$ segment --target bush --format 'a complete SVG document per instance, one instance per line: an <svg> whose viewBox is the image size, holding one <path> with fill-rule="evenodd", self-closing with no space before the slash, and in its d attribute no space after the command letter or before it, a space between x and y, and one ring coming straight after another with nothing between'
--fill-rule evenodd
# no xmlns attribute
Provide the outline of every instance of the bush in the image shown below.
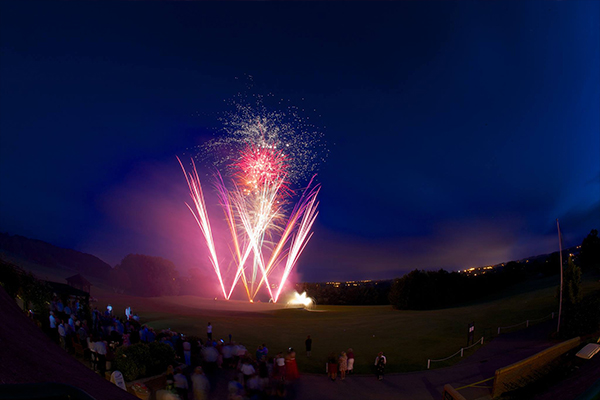
<svg viewBox="0 0 600 400"><path fill-rule="evenodd" d="M148 372L149 375L156 374L163 372L167 369L168 366L174 364L176 356L175 351L168 345L164 343L157 342L153 342L148 345L151 361Z"/></svg>
<svg viewBox="0 0 600 400"><path fill-rule="evenodd" d="M42 314L42 317L47 317L48 313L48 309L47 304L51 298L51 294L45 283L39 280L32 274L23 270L17 266L13 265L0 259L0 284L12 298L20 297L24 303L24 308L27 309L31 308L37 314Z"/></svg>
<svg viewBox="0 0 600 400"><path fill-rule="evenodd" d="M157 342L153 342L149 344L141 343L130 345L128 348L122 347L116 350L114 361L115 369L120 371L123 375L126 381L131 381L143 377L164 372L168 365L174 364L176 356L174 350L167 344Z"/></svg>
<svg viewBox="0 0 600 400"><path fill-rule="evenodd" d="M138 378L141 374L137 364L134 360L126 356L125 352L119 349L115 355L114 364L114 368L122 373L123 376L126 381L132 381Z"/></svg>
<svg viewBox="0 0 600 400"><path fill-rule="evenodd" d="M21 288L21 275L22 275L16 267L0 259L0 284L12 298L16 298Z"/></svg>
<svg viewBox="0 0 600 400"><path fill-rule="evenodd" d="M140 343L131 345L126 348L122 347L117 350L115 356L115 369L119 370L124 376L127 381L134 380L147 374L147 366L151 366L152 360L148 344Z"/></svg>
<svg viewBox="0 0 600 400"><path fill-rule="evenodd" d="M564 309L564 317L562 321L560 330L561 336L567 338L595 333L600 329L600 291L596 291L587 295L579 302Z"/></svg>

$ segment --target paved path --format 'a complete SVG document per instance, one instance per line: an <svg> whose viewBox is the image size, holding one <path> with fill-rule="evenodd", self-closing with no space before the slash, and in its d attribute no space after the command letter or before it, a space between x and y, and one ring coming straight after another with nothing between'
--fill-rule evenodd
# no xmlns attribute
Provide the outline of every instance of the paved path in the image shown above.
<svg viewBox="0 0 600 400"><path fill-rule="evenodd" d="M334 383L324 374L303 374L298 381L288 387L287 399L307 400L318 399L328 400L375 399L441 400L443 385L450 384L456 388L477 382L494 376L496 369L506 366L530 356L555 344L547 339L555 324L555 319L535 326L512 333L500 335L485 345L468 358L451 367L411 373L388 374L383 381L378 381L373 375L352 375L342 381L338 378ZM460 391L468 399L489 398L490 390L483 388L466 388ZM216 383L216 388L211 394L211 398L216 399L226 398L226 376L221 376Z"/></svg>
<svg viewBox="0 0 600 400"><path fill-rule="evenodd" d="M373 376L352 376L343 381L330 381L323 375L306 375L297 383L296 399L306 399L317 398L326 400L349 399L384 399L437 400L441 399L444 384L450 384L456 388L477 382L492 377L497 369L523 359L553 345L547 338L555 323L551 321L517 332L501 335L485 345L468 358L451 367L408 373L386 375L384 381L379 381ZM482 388L468 388L460 391L468 399L478 399L489 395L490 390ZM491 381L485 384L491 385Z"/></svg>

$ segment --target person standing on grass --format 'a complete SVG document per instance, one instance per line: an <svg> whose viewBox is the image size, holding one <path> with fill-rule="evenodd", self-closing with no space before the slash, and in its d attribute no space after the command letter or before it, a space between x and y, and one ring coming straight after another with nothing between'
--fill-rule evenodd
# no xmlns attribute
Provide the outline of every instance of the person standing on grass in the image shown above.
<svg viewBox="0 0 600 400"><path fill-rule="evenodd" d="M338 361L340 374L341 380L344 380L345 378L346 373L347 369L348 358L345 352L341 352L341 354Z"/></svg>
<svg viewBox="0 0 600 400"><path fill-rule="evenodd" d="M207 331L207 336L209 340L212 340L212 327L211 322L208 322Z"/></svg>
<svg viewBox="0 0 600 400"><path fill-rule="evenodd" d="M384 373L385 367L387 361L385 355L384 357L383 352L380 352L376 358L375 361L376 370L376 374L379 380L383 380Z"/></svg>
<svg viewBox="0 0 600 400"><path fill-rule="evenodd" d="M327 369L328 375L332 381L335 381L337 377L338 363L338 361L335 355L335 353L331 353L328 359L327 364Z"/></svg>
<svg viewBox="0 0 600 400"><path fill-rule="evenodd" d="M296 359L296 354L293 348L289 348L288 353L285 359L286 380L292 381L298 378L299 376Z"/></svg>
<svg viewBox="0 0 600 400"><path fill-rule="evenodd" d="M286 364L285 359L282 352L279 352L275 360L276 366L276 371L277 377L281 380L285 380L286 370Z"/></svg>
<svg viewBox="0 0 600 400"><path fill-rule="evenodd" d="M347 352L348 361L347 368L348 371L346 372L349 374L353 373L354 357L354 353L352 348L349 348Z"/></svg>
<svg viewBox="0 0 600 400"><path fill-rule="evenodd" d="M308 335L306 340L305 341L306 354L308 358L309 356L310 358L312 346L312 340L310 336L311 335Z"/></svg>

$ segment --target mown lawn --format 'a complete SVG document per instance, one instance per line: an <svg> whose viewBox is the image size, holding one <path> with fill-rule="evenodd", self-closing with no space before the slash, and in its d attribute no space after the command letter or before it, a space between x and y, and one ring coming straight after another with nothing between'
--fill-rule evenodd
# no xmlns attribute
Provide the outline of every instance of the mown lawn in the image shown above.
<svg viewBox="0 0 600 400"><path fill-rule="evenodd" d="M449 356L466 344L467 324L475 321L476 337L495 335L498 326L506 326L546 316L557 309L556 288L558 276L518 284L505 292L471 305L430 311L397 311L388 306L318 306L316 312L294 309L288 309L254 312L245 304L242 311L215 309L219 307L219 302L189 296L160 298L140 298L118 295L98 290L93 294L99 299L98 306L102 310L108 302L113 306L118 315L124 314L123 310L128 305L139 314L143 322L159 330L167 328L190 335L205 337L207 321L211 321L213 326L213 337L226 339L230 332L234 340L243 343L253 354L260 343L266 343L271 356L292 346L297 351L300 370L306 372L323 372L326 359L330 352L338 353L352 347L356 354L356 373L370 373L377 353L382 350L388 357L388 372L402 372L426 369L427 358L437 359ZM308 334L313 338L313 352L310 358L305 357L304 342ZM599 287L597 280L585 279L582 286L585 293Z"/></svg>

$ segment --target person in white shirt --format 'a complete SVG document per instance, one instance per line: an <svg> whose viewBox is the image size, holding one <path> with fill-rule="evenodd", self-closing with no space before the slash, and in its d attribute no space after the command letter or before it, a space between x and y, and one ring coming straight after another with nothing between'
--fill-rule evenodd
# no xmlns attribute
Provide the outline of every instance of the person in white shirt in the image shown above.
<svg viewBox="0 0 600 400"><path fill-rule="evenodd" d="M245 358L240 369L244 377L244 383L247 383L248 379L253 375L256 373L255 369L250 363L249 359Z"/></svg>
<svg viewBox="0 0 600 400"><path fill-rule="evenodd" d="M285 376L286 368L285 359L282 352L279 352L275 360L277 375L278 379L285 380Z"/></svg>
<svg viewBox="0 0 600 400"><path fill-rule="evenodd" d="M376 370L378 379L382 381L383 378L385 367L387 360L385 356L384 357L383 352L380 352L376 358L375 361Z"/></svg>
<svg viewBox="0 0 600 400"><path fill-rule="evenodd" d="M106 342L99 339L96 339L93 344L97 359L98 365L98 369L102 377L104 377L106 369L106 362L107 346Z"/></svg>
<svg viewBox="0 0 600 400"><path fill-rule="evenodd" d="M61 347L66 350L66 329L63 322L60 320L59 319L58 331L60 342Z"/></svg>

